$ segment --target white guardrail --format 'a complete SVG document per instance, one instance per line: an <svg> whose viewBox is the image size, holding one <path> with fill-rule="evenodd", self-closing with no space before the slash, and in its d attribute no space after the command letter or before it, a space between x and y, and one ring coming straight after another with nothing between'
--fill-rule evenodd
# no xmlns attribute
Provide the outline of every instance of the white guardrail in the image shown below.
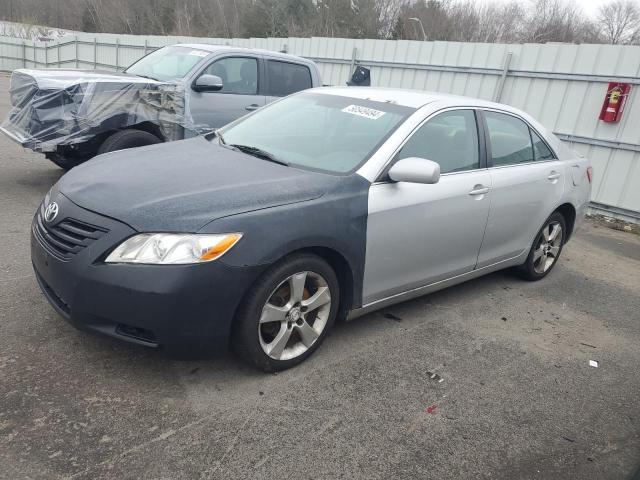
<svg viewBox="0 0 640 480"><path fill-rule="evenodd" d="M0 70L11 71L17 68L69 68L122 70L142 56L164 45L179 43L202 43L230 45L281 51L309 58L317 62L326 84L344 85L357 63L371 68L372 85L419 89L464 95L497 101L515 106L530 113L577 151L591 158L595 172L592 207L608 214L638 221L640 215L640 46L552 44L503 44L320 38L261 38L239 39L120 35L72 32L49 42L0 36ZM632 85L622 118L618 123L604 123L598 119L609 81L630 83Z"/></svg>

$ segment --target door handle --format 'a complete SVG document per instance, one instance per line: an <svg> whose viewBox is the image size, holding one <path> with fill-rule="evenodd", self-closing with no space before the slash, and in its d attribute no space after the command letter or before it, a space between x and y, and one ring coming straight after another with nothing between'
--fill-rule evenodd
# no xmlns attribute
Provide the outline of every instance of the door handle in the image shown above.
<svg viewBox="0 0 640 480"><path fill-rule="evenodd" d="M547 178L547 179L551 181L556 180L559 178L560 178L561 174L555 171L551 171Z"/></svg>
<svg viewBox="0 0 640 480"><path fill-rule="evenodd" d="M260 106L257 104L252 104L245 107L245 110L249 111L253 111L259 108Z"/></svg>
<svg viewBox="0 0 640 480"><path fill-rule="evenodd" d="M469 191L469 195L482 195L488 193L490 189L487 187L482 186L484 185L476 185L473 190Z"/></svg>

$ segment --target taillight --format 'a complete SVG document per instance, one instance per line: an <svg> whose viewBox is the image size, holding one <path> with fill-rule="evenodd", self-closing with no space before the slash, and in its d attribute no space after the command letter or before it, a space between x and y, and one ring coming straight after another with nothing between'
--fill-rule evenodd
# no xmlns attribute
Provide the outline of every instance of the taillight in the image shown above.
<svg viewBox="0 0 640 480"><path fill-rule="evenodd" d="M589 183L592 183L593 175L593 169L590 165L587 169L587 175Z"/></svg>

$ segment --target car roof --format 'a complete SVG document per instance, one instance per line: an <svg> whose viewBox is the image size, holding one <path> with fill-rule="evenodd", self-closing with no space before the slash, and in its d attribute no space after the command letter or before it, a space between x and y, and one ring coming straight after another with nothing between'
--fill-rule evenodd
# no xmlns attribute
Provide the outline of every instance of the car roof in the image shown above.
<svg viewBox="0 0 640 480"><path fill-rule="evenodd" d="M304 58L284 53L262 49L241 47L225 45L202 44L192 43L187 44L175 44L170 46L185 47L207 51L211 53L254 53L284 60L294 60L298 62L313 63L309 60Z"/></svg>
<svg viewBox="0 0 640 480"><path fill-rule="evenodd" d="M465 106L495 108L512 111L519 113L519 111L509 106L474 98L464 96L418 90L391 88L348 86L350 87L324 87L312 89L313 92L327 94L364 99L387 103L392 103L417 109L430 103L439 102L443 107L450 106Z"/></svg>

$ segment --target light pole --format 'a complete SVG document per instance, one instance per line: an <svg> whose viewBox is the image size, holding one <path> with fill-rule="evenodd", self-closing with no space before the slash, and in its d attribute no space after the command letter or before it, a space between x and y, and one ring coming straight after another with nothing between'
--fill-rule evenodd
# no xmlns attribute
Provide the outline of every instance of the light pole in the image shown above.
<svg viewBox="0 0 640 480"><path fill-rule="evenodd" d="M419 25L422 33L423 39L424 42L425 40L426 42L427 38L424 27L422 22L419 18L415 17L412 17L408 19L415 22L417 22Z"/></svg>

